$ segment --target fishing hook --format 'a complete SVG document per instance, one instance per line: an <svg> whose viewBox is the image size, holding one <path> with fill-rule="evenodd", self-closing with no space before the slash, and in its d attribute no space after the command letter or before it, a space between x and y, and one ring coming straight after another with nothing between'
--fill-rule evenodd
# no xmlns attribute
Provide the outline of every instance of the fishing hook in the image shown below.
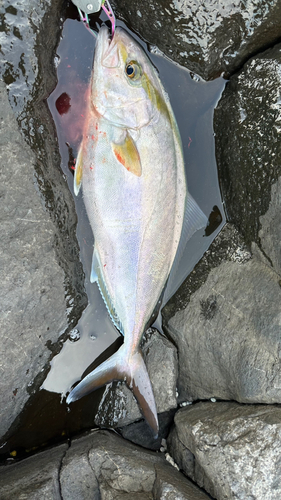
<svg viewBox="0 0 281 500"><path fill-rule="evenodd" d="M113 38L115 30L116 20L114 13L109 2L109 0L103 0L102 7L102 8L111 22L111 24L112 38Z"/></svg>

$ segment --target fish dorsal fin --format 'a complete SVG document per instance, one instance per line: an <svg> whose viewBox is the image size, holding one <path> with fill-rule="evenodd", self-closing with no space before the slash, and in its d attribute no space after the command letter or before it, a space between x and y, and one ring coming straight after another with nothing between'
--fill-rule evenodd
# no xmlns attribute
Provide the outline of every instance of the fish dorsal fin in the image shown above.
<svg viewBox="0 0 281 500"><path fill-rule="evenodd" d="M141 162L138 150L134 141L132 137L128 131L126 131L125 139L120 143L112 142L112 149L115 156L118 162L122 164L128 171L135 175L139 177L141 176L142 172Z"/></svg>
<svg viewBox="0 0 281 500"><path fill-rule="evenodd" d="M187 192L186 200L186 204L183 225L179 244L169 277L163 299L163 305L167 302L172 295L176 292L181 283L177 275L177 271L187 243L196 232L206 226L208 222L207 218L198 205L192 196Z"/></svg>
<svg viewBox="0 0 281 500"><path fill-rule="evenodd" d="M102 268L98 254L96 250L94 250L93 255L92 261L92 265L90 279L91 283L96 282L100 291L102 297L105 303L107 309L112 321L117 329L119 330L122 335L124 335L124 330L121 322L117 314L113 303L107 288L102 272Z"/></svg>
<svg viewBox="0 0 281 500"><path fill-rule="evenodd" d="M77 196L79 192L81 186L82 180L82 169L83 165L82 160L82 151L83 149L82 144L84 143L81 143L78 153L75 165L74 184L74 194Z"/></svg>

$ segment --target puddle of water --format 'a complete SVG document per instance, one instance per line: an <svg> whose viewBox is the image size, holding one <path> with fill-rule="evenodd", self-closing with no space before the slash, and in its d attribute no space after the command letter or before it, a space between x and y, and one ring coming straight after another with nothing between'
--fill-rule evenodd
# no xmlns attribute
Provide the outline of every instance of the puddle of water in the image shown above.
<svg viewBox="0 0 281 500"><path fill-rule="evenodd" d="M202 256L224 223L224 215L217 176L213 130L213 110L226 83L222 78L207 83L183 68L154 51L148 52L147 46L120 21L116 24L125 28L143 47L158 70L163 85L169 95L182 138L186 167L188 189L208 218L216 206L217 219L214 215L210 219L211 225L204 235L204 230L197 232L187 245L177 273L178 287ZM62 169L67 178L70 190L73 194L73 171L82 131L85 108L85 94L91 74L95 43L95 39L78 20L67 19L64 24L61 41L57 51L57 65L58 85L47 101L56 125L62 161ZM80 256L86 276L85 285L89 303L80 320L74 333L79 339L75 341L67 340L61 351L51 362L51 369L42 387L49 391L66 394L87 368L102 352L114 342L119 335L110 320L96 284L91 284L89 280L94 240L83 203L83 198L80 194L75 200L78 217L77 238L80 244ZM216 219L222 220L220 225Z"/></svg>

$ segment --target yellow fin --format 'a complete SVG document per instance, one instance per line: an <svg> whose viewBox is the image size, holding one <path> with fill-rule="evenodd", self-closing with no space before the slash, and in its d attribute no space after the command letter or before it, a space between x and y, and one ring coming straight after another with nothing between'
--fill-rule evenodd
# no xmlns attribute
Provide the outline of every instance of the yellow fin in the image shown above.
<svg viewBox="0 0 281 500"><path fill-rule="evenodd" d="M77 157L75 166L74 185L74 194L77 196L79 192L81 186L82 178L82 148L82 144L81 144L79 149Z"/></svg>
<svg viewBox="0 0 281 500"><path fill-rule="evenodd" d="M137 148L134 141L128 131L127 132L124 142L120 144L112 143L112 147L114 154L116 158L128 171L137 176L140 177L142 173L142 170L140 158Z"/></svg>

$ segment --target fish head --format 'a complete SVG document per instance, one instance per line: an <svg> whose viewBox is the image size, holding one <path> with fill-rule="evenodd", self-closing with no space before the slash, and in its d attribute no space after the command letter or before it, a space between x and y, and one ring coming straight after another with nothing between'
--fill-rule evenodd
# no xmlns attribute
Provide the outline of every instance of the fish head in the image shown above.
<svg viewBox="0 0 281 500"><path fill-rule="evenodd" d="M99 32L95 51L94 64L91 85L91 103L94 107L96 112L115 125L130 129L138 129L146 125L159 115L162 106L166 107L161 84L155 69L139 44L124 30L118 27L111 41L109 31L106 27L102 27Z"/></svg>

